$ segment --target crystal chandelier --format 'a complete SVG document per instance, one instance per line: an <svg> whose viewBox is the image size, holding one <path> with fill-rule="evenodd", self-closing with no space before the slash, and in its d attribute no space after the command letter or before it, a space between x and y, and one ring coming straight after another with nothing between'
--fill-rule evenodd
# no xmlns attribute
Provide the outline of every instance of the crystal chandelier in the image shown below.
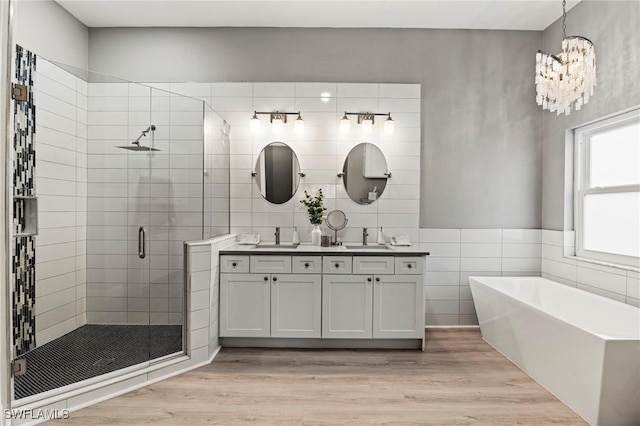
<svg viewBox="0 0 640 426"><path fill-rule="evenodd" d="M580 36L566 36L566 0L563 0L562 5L563 10L562 23L562 52L557 55L548 54L538 51L536 58L536 75L535 79L537 104L550 111L570 115L571 109L580 110L582 106L587 103L592 95L597 82L596 77L596 61L594 44L589 40Z"/></svg>

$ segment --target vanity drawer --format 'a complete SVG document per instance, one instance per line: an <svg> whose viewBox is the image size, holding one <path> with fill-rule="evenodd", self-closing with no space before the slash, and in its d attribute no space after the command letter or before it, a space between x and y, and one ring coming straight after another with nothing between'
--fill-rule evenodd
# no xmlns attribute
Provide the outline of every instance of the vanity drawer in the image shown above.
<svg viewBox="0 0 640 426"><path fill-rule="evenodd" d="M252 255L250 259L250 267L251 273L291 273L291 267L292 261L291 256L269 255Z"/></svg>
<svg viewBox="0 0 640 426"><path fill-rule="evenodd" d="M292 256L292 272L295 274L300 274L309 273L320 274L322 271L322 265L321 256Z"/></svg>
<svg viewBox="0 0 640 426"><path fill-rule="evenodd" d="M226 273L249 273L249 255L221 255L220 258L220 271Z"/></svg>
<svg viewBox="0 0 640 426"><path fill-rule="evenodd" d="M425 267L425 261L423 257L395 257L395 273L401 275L419 275L424 273Z"/></svg>
<svg viewBox="0 0 640 426"><path fill-rule="evenodd" d="M326 274L352 274L352 256L323 256L322 260L323 264L322 268L322 272Z"/></svg>
<svg viewBox="0 0 640 426"><path fill-rule="evenodd" d="M353 256L353 274L385 274L389 275L394 274L394 256Z"/></svg>

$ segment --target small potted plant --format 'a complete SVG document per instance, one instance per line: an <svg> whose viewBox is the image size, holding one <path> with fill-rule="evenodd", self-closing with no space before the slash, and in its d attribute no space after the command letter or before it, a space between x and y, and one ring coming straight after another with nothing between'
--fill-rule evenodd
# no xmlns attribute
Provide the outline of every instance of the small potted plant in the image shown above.
<svg viewBox="0 0 640 426"><path fill-rule="evenodd" d="M314 227L311 234L312 238L312 245L320 246L322 230L321 232L320 226L322 222L323 214L326 210L323 204L324 197L321 189L319 189L316 196L311 196L306 190L304 191L305 199L299 201L306 206L310 222Z"/></svg>

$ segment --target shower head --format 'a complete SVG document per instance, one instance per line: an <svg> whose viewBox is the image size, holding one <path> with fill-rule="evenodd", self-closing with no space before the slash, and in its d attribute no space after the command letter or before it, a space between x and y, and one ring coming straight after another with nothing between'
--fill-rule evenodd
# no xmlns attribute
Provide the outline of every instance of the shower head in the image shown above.
<svg viewBox="0 0 640 426"><path fill-rule="evenodd" d="M154 148L140 145L139 142L132 142L132 145L126 146L116 146L116 148L119 148L134 151L139 151L137 152L144 151L161 151L161 150Z"/></svg>
<svg viewBox="0 0 640 426"><path fill-rule="evenodd" d="M146 129L142 131L140 136L128 146L115 146L118 148L135 151L162 151L159 149L153 148L140 145L140 139L145 136L146 136L149 131L156 131L156 125L151 125Z"/></svg>

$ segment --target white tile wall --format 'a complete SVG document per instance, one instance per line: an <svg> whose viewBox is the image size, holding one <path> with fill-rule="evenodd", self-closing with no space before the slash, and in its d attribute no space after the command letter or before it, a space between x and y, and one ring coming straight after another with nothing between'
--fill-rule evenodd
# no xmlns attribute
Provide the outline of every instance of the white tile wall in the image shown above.
<svg viewBox="0 0 640 426"><path fill-rule="evenodd" d="M310 241L310 228L304 206L300 203L305 189L313 193L322 187L325 196L325 204L329 210L338 208L344 211L349 219L349 227L338 236L345 242L361 242L362 227L376 228L383 225L386 235L407 234L413 242L418 242L419 215L420 141L420 84L282 83L213 83L209 85L197 83L171 83L171 91L207 100L231 124L231 233L260 233L262 241L273 241L274 226L281 226L282 241L291 240L294 225L298 227L302 241ZM294 198L285 204L277 206L265 202L256 189L251 174L257 157L264 146L273 141L281 141L291 146L298 156L302 171L306 173ZM379 202L366 206L358 205L349 198L337 176L350 149L360 142L369 142L377 145L385 155L392 175ZM345 110L352 112L391 112L396 122L396 131L392 136L382 133L380 122L374 126L374 132L368 136L354 123L348 133L338 131L338 121ZM257 135L249 129L249 120L254 110L269 111L300 111L305 121L305 131L301 134L294 133L291 125L285 127L281 133L274 133L265 122ZM377 234L372 228L369 238L371 242L375 241Z"/></svg>
<svg viewBox="0 0 640 426"><path fill-rule="evenodd" d="M477 319L468 280L468 276L541 276L541 230L519 229L420 229L420 247L430 252L426 262L425 296L426 312L425 322L427 326L477 325Z"/></svg>
<svg viewBox="0 0 640 426"><path fill-rule="evenodd" d="M549 279L621 302L640 307L640 288L639 273L631 270L602 265L577 259L573 256L575 252L575 233L571 231L542 230L542 276Z"/></svg>
<svg viewBox="0 0 640 426"><path fill-rule="evenodd" d="M208 109L207 127L203 126L204 105L200 100L176 95L166 91L129 83L89 83L88 162L87 262L89 270L87 286L87 314L89 323L178 324L182 323L183 299L183 241L202 239L204 178L210 195L213 191L212 179L220 179L216 184L225 184L223 168L212 162L205 167L203 141L207 135L209 157L225 155L220 136L221 119ZM140 139L142 145L155 147L161 150L150 153L123 150L116 147L129 145L151 124L156 125L156 132ZM141 260L137 255L138 230L142 225L147 229L147 258ZM217 204L208 202L206 219L209 229L216 224L221 228L226 226L218 221L225 211L212 211ZM180 89L195 97L204 89L205 99L209 100L210 85L177 85ZM215 197L224 198L224 191L219 191Z"/></svg>
<svg viewBox="0 0 640 426"><path fill-rule="evenodd" d="M36 341L38 345L44 344L86 323L86 257L87 163L87 83L42 58L38 58L35 86L35 96L37 108L36 133L36 191L39 198L39 233L36 239Z"/></svg>

